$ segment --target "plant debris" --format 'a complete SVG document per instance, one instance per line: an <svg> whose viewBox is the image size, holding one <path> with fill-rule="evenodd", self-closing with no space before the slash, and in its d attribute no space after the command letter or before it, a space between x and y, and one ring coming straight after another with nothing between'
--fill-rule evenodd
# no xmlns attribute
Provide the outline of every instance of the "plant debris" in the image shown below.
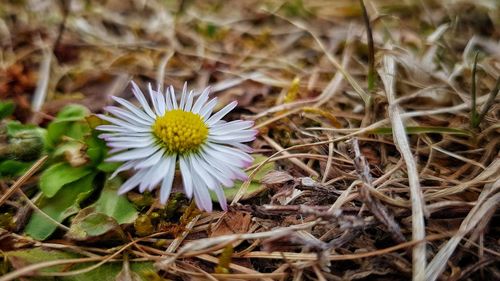
<svg viewBox="0 0 500 281"><path fill-rule="evenodd" d="M500 280L500 254L498 214L500 199L500 106L498 95L500 84L500 2L487 0L463 1L326 0L166 1L119 0L97 1L27 1L2 1L0 16L0 281L21 280L318 280ZM94 129L105 122L97 117L116 95L135 104L128 81L134 79L142 89L149 83L163 90L169 84L180 90L186 80L197 92L209 86L222 105L236 99L240 105L225 119L253 120L259 134L252 144L254 163L246 170L249 179L225 190L229 211L200 212L182 192L182 180L175 181L168 204L160 205L155 192L118 196L115 191L131 174L104 160L109 151Z"/></svg>

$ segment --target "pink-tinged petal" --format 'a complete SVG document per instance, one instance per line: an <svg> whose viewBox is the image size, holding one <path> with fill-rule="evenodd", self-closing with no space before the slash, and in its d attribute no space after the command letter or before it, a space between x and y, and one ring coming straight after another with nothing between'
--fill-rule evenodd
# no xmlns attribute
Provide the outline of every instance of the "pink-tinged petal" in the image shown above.
<svg viewBox="0 0 500 281"><path fill-rule="evenodd" d="M252 153L254 151L253 148L247 145L237 142L228 142L228 144L246 153Z"/></svg>
<svg viewBox="0 0 500 281"><path fill-rule="evenodd" d="M225 155L220 157L225 157L232 161L236 162L234 163L240 162L245 163L245 165L248 163L253 163L253 158L249 155L239 150L229 147L217 144L211 143L209 143L205 146L219 153Z"/></svg>
<svg viewBox="0 0 500 281"><path fill-rule="evenodd" d="M215 191L214 191L217 197L219 203L221 207L224 211L226 211L228 210L227 205L227 200L224 193L223 188L219 187L220 188L215 189Z"/></svg>

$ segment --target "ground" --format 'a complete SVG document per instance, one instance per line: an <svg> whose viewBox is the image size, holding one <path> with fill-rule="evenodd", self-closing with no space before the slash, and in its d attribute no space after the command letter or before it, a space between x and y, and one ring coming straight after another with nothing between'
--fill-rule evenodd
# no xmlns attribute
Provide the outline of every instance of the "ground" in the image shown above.
<svg viewBox="0 0 500 281"><path fill-rule="evenodd" d="M1 281L18 280L499 280L499 226L494 221L500 199L499 119L500 49L500 6L496 0L456 1L409 0L342 1L221 1L119 0L88 1L8 0L0 5L0 221ZM116 95L135 102L129 81L134 80L145 91L148 85L181 89L185 81L195 92L211 85L212 96L219 97L218 109L235 99L239 105L226 119L254 120L259 134L251 144L255 163L246 170L250 179L227 190L229 211L200 212L182 193L182 180L176 181L168 204L164 206L157 202L155 193L130 192L125 196L116 196L116 188L132 174L126 172L111 181L109 176L117 167L104 161L108 149L94 128L103 122L97 117Z"/></svg>

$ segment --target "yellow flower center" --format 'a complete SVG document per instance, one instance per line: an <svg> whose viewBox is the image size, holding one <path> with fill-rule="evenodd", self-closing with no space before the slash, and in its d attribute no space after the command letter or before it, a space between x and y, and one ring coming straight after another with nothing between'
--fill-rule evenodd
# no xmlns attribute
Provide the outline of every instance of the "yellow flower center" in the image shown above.
<svg viewBox="0 0 500 281"><path fill-rule="evenodd" d="M196 152L208 137L208 128L200 115L193 113L177 109L166 112L164 116L158 117L152 126L153 132L158 139L162 141L164 146L169 153L187 154L186 153Z"/></svg>

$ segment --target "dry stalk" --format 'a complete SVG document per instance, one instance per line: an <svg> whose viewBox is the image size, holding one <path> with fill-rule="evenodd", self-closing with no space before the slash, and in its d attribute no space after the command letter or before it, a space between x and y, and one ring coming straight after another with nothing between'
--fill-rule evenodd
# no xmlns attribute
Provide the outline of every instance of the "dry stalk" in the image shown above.
<svg viewBox="0 0 500 281"><path fill-rule="evenodd" d="M412 204L412 223L413 241L423 241L425 238L425 228L424 215L426 212L417 169L416 164L409 145L401 115L397 104L395 104L396 65L394 58L387 55L384 58L384 69L381 75L382 80L385 87L387 97L389 104L389 115L391 120L393 133L394 142L405 161L408 173L408 177ZM426 258L426 244L422 243L415 246L413 250L413 281L421 281L425 280Z"/></svg>

